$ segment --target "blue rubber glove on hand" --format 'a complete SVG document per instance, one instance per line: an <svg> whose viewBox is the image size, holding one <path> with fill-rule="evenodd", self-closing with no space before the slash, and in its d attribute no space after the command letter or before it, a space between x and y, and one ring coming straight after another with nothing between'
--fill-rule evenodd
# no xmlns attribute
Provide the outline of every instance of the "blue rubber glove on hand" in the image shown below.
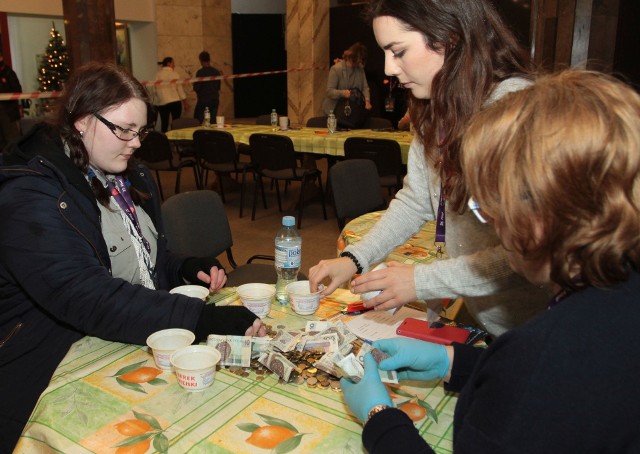
<svg viewBox="0 0 640 454"><path fill-rule="evenodd" d="M449 369L449 358L445 346L429 342L414 339L404 338L394 338L392 339L385 339L373 342L373 346L390 355L390 357L380 362L378 366L381 370L396 370L398 373L398 378L405 380L429 380L445 377Z"/></svg>
<svg viewBox="0 0 640 454"><path fill-rule="evenodd" d="M371 353L367 353L364 358L364 376L359 383L355 383L343 377L340 381L344 396L347 404L355 416L362 422L366 422L370 410L375 406L381 404L393 406L392 401L385 386L381 381L376 362Z"/></svg>

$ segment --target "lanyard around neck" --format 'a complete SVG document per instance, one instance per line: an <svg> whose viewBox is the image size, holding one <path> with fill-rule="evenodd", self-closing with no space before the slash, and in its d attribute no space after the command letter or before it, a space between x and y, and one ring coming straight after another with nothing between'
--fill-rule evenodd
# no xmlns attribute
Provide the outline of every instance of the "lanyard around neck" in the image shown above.
<svg viewBox="0 0 640 454"><path fill-rule="evenodd" d="M111 195L124 213L131 221L142 241L147 252L151 251L150 245L143 235L141 229L134 203L127 188L127 182L125 182L122 176L115 176L115 183L109 179L107 179L107 184Z"/></svg>

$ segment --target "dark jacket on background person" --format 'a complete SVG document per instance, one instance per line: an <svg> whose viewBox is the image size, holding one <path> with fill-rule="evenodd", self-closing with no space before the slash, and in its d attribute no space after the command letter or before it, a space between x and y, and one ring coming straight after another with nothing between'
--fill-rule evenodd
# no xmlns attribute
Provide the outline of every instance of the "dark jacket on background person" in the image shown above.
<svg viewBox="0 0 640 454"><path fill-rule="evenodd" d="M0 452L11 451L38 398L49 382L53 373L73 343L89 333L102 339L144 345L147 336L158 330L170 327L180 327L194 331L204 305L202 301L182 295L152 290L112 276L109 254L101 229L100 212L95 198L84 176L65 154L62 142L55 129L40 123L16 144L10 144L5 151L0 169L0 315L0 388L3 394L0 412ZM158 288L166 290L182 284L181 269L184 259L167 252L162 226L158 190L147 168L140 166L130 180L133 186L151 194L151 198L142 205L153 221L158 232L156 267Z"/></svg>
<svg viewBox="0 0 640 454"><path fill-rule="evenodd" d="M0 68L0 93L22 93L22 88L16 73L8 66L2 62ZM4 110L11 121L18 121L20 117L19 101L15 100L7 100L5 101L0 101L0 107Z"/></svg>
<svg viewBox="0 0 640 454"><path fill-rule="evenodd" d="M559 454L572 453L640 453L640 387L636 385L640 372L640 339L637 326L640 318L640 273L632 272L629 281L604 289L590 287L571 295L554 307L527 323L500 336L486 350L454 343L455 353L451 379L446 389L450 391L461 391L455 410L453 429L453 452L458 453L488 454L505 453ZM363 445L371 453L413 452L433 452L406 414L396 409L389 409L375 414L363 429Z"/></svg>

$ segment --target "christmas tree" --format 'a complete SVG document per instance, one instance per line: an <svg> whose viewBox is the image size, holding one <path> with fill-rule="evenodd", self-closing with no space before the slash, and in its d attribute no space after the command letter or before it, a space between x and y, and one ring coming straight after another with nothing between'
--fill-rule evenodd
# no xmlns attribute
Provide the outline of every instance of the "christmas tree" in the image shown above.
<svg viewBox="0 0 640 454"><path fill-rule="evenodd" d="M60 34L56 29L52 22L52 28L50 32L51 37L47 48L41 62L38 75L39 87L39 91L43 92L58 91L62 90L63 86L63 82L67 79L70 70L69 68L68 55L65 43Z"/></svg>

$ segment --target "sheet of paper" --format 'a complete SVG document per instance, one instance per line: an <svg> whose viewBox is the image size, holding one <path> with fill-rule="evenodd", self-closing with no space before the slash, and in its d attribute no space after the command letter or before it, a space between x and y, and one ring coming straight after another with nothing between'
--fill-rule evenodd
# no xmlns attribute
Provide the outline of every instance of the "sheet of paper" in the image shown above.
<svg viewBox="0 0 640 454"><path fill-rule="evenodd" d="M403 306L393 315L386 311L369 311L353 317L345 322L349 330L361 338L371 342L376 340L397 337L396 329L405 318L409 317L426 320L426 312L420 311Z"/></svg>

